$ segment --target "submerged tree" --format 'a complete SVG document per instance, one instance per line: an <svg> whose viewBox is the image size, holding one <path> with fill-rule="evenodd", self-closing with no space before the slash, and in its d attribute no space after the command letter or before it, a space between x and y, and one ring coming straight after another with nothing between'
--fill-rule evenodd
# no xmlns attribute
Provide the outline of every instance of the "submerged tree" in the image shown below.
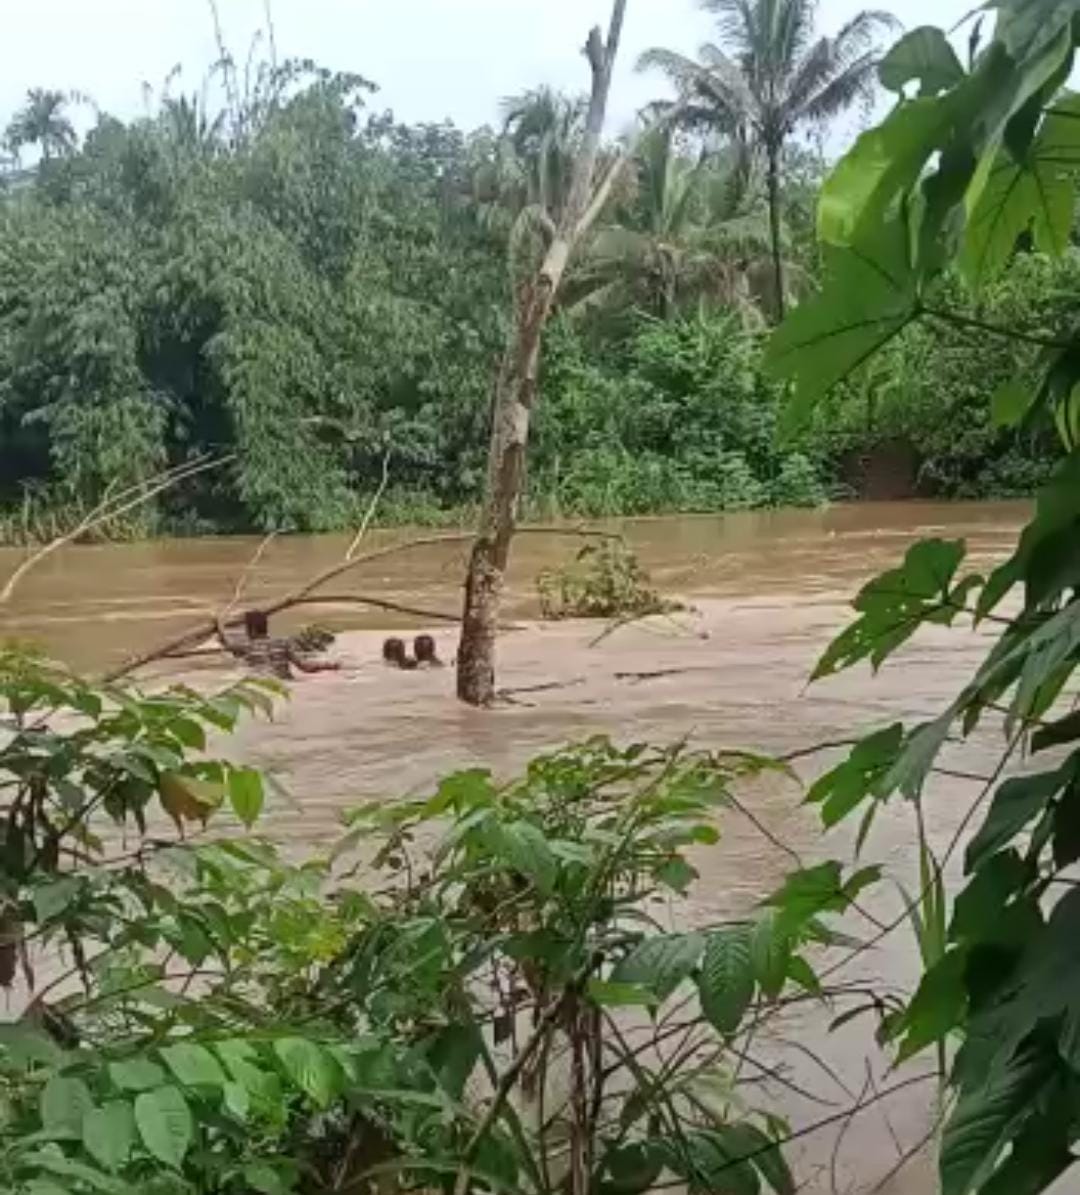
<svg viewBox="0 0 1080 1195"><path fill-rule="evenodd" d="M834 37L815 37L817 0L702 0L702 6L717 15L721 45L704 44L698 61L668 49L652 48L641 57L640 68L658 67L670 76L678 87L682 109L679 119L682 124L725 136L754 150L764 161L768 198L775 307L782 317L785 303L781 205L782 199L781 163L785 144L802 127L825 124L871 93L876 81L877 37L896 23L888 13L863 10L845 24Z"/></svg>
<svg viewBox="0 0 1080 1195"><path fill-rule="evenodd" d="M547 214L547 246L537 271L523 283L515 300L514 322L499 373L494 403L487 478L479 525L468 568L457 676L457 696L473 705L489 704L494 698L494 653L501 594L522 488L530 421L537 394L541 339L572 254L599 216L625 163L622 154L609 163L601 163L600 144L613 72L628 0L614 0L607 40L598 27L591 30L585 49L592 73L592 88L582 137L574 163L569 192L556 220Z"/></svg>

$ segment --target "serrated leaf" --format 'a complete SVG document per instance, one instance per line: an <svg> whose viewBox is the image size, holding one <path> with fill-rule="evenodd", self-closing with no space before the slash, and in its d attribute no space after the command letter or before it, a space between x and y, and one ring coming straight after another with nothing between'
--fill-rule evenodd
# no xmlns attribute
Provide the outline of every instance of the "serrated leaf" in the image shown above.
<svg viewBox="0 0 1080 1195"><path fill-rule="evenodd" d="M91 1110L85 1116L82 1129L83 1145L91 1156L107 1170L118 1171L127 1161L135 1142L136 1130L133 1109L127 1101L117 1100Z"/></svg>
<svg viewBox="0 0 1080 1195"><path fill-rule="evenodd" d="M493 848L504 855L512 867L535 882L538 890L543 894L550 894L553 889L558 871L558 862L541 829L524 820L506 824L497 824L492 831Z"/></svg>
<svg viewBox="0 0 1080 1195"><path fill-rule="evenodd" d="M194 1087L202 1086L221 1087L227 1079L216 1058L206 1047L191 1043L180 1043L161 1049L160 1055L177 1080L184 1085Z"/></svg>
<svg viewBox="0 0 1080 1195"><path fill-rule="evenodd" d="M702 960L698 982L699 996L703 1014L716 1029L725 1034L731 1034L736 1031L753 997L754 989L754 974L751 956L751 926L742 923L709 934Z"/></svg>
<svg viewBox="0 0 1080 1195"><path fill-rule="evenodd" d="M285 1038L274 1042L274 1049L288 1077L321 1108L327 1108L340 1090L341 1074L333 1058L315 1042L301 1038Z"/></svg>
<svg viewBox="0 0 1080 1195"><path fill-rule="evenodd" d="M697 933L658 935L644 940L616 965L611 976L612 982L643 985L654 992L659 1003L665 1000L692 971L702 951L703 940Z"/></svg>
<svg viewBox="0 0 1080 1195"><path fill-rule="evenodd" d="M237 817L249 828L256 822L263 808L265 800L264 786L261 774L257 770L246 768L239 769L231 768L228 775L228 787L231 806Z"/></svg>
<svg viewBox="0 0 1080 1195"><path fill-rule="evenodd" d="M40 1098L40 1114L44 1130L51 1136L58 1139L80 1140L82 1136L83 1117L94 1107L93 1099L85 1082L77 1078L54 1074L42 1090Z"/></svg>
<svg viewBox="0 0 1080 1195"><path fill-rule="evenodd" d="M854 745L844 761L817 779L807 792L806 803L820 803L822 823L827 827L835 825L869 796L881 795L882 781L895 763L903 742L904 728L900 722L866 736Z"/></svg>
<svg viewBox="0 0 1080 1195"><path fill-rule="evenodd" d="M135 1121L144 1146L153 1157L175 1169L179 1168L192 1143L194 1128L191 1112L182 1093L175 1086L167 1085L141 1094L136 1098L134 1109Z"/></svg>

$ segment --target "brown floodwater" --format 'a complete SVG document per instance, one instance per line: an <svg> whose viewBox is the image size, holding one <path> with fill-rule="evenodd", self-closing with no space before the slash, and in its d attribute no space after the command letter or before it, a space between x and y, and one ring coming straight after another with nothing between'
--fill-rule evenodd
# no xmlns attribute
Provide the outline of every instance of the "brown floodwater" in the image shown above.
<svg viewBox="0 0 1080 1195"><path fill-rule="evenodd" d="M499 641L499 681L513 699L494 711L469 710L454 701L452 672L392 673L379 664L380 637L390 627L430 629L449 658L457 639L453 628L337 603L295 616L293 622L317 618L344 631L336 646L342 671L301 678L271 724L249 724L225 749L272 771L288 792L267 814L262 828L297 851L323 847L338 834L341 810L365 798L421 792L446 771L481 764L505 776L537 751L601 732L623 741L668 742L685 737L702 746L788 752L901 719L923 720L940 712L978 664L993 632L935 628L922 633L875 677L863 668L806 688L814 660L851 611L845 605L862 581L896 561L914 538L931 535L966 539L974 566L982 569L1007 555L1028 509L1021 503L840 505L826 510L651 519L604 525L624 532L661 589L688 601L687 613L618 629L600 639L597 623L537 624L534 579L539 569L566 560L581 544L572 537L526 533L516 543L507 605L514 624ZM0 620L0 633L32 639L83 669L105 669L181 631L227 602L257 540L213 539L65 549L30 575ZM833 1116L832 1124L797 1141L793 1151L806 1192L869 1192L933 1127L936 1107L933 1081L885 1095L849 1122L842 1110L930 1069L924 1058L895 1073L874 1043L872 1015L829 1032L830 1017L852 1006L840 1000L830 1015L816 1008L779 1017L756 1044L765 1065L784 1068L784 1083L746 1067L746 1099L780 1107L796 1130ZM754 815L726 814L721 842L694 858L702 878L689 899L667 910L673 924L702 924L746 911L800 860L851 856L851 833L843 826L824 838L795 782L756 783L742 798ZM363 593L451 614L458 611L464 544L444 543L379 559L332 584L334 593ZM886 808L864 849L864 860L882 863L889 879L865 907L872 918L889 918L901 908L898 885L919 886L910 808L899 802ZM247 589L255 601L281 594L342 556L344 538L306 536L271 543ZM846 966L838 953L831 982L909 990L918 964L909 932L902 928ZM979 788L970 781L950 779L928 791L927 810L933 840L948 844ZM948 751L954 769L977 774L1001 742L989 728ZM879 1190L914 1195L935 1189L925 1149ZM195 661L144 673L147 684L180 674L206 685L229 677L226 666ZM803 776L813 776L833 755L802 759ZM364 550L393 542L402 533L372 532ZM870 936L873 926L854 917L849 932ZM20 557L0 551L0 578Z"/></svg>

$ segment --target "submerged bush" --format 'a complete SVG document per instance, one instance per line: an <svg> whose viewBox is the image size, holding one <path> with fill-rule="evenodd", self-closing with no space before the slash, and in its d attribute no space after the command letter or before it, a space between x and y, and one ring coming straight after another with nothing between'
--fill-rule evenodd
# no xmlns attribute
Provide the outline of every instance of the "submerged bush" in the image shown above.
<svg viewBox="0 0 1080 1195"><path fill-rule="evenodd" d="M639 617L675 611L680 608L678 603L665 599L652 586L649 576L634 554L621 539L604 539L598 544L589 544L580 550L571 564L544 570L538 575L537 584L542 617L546 619Z"/></svg>

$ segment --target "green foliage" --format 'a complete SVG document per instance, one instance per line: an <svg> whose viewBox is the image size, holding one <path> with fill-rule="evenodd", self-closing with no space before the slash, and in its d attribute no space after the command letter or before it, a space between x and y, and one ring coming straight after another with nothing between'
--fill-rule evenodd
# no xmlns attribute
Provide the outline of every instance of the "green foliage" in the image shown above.
<svg viewBox="0 0 1080 1195"><path fill-rule="evenodd" d="M903 98L879 126L863 135L825 183L818 227L834 266L821 296L793 315L770 349L772 366L811 403L877 354L905 353L927 329L947 329L945 368L959 360L958 333L995 364L993 384L976 372L985 422L1057 432L1059 459L1012 556L986 578L959 575L964 545L928 540L911 548L903 564L869 583L854 602L860 618L825 651L817 676L869 659L877 667L926 623L968 622L997 631L981 666L938 718L915 728L890 727L861 740L811 791L828 825L862 808L861 846L879 804L897 791L907 797L916 816L920 891L905 903L920 946L924 974L912 999L883 1018L882 1036L897 1043L900 1060L935 1046L941 1078L952 1090L938 1161L944 1195L1043 1190L1072 1165L1077 1138L1076 1031L1079 984L1075 945L1080 907L1070 869L1080 856L1079 724L1070 690L1080 656L1076 536L1080 528L1080 461L1075 433L1076 336L1075 254L1066 248L1073 213L1080 132L1073 95L1059 91L1072 68L1078 32L1073 3L1047 8L1000 0L994 38L965 71L948 54L942 34L916 30L882 64L890 86L919 80L919 96ZM939 861L927 848L932 790L956 776L938 761L947 744L997 718L1007 743L961 823L980 817L964 851L964 880L953 886L945 869L959 836ZM1054 764L1005 777L1012 754L1027 745L1035 755L1055 748ZM869 266L879 282L864 286L862 322L856 321L845 286ZM1009 307L1020 279L1030 300ZM980 296L964 297L953 267ZM1032 246L1062 261L1056 266L1030 253Z"/></svg>
<svg viewBox="0 0 1080 1195"><path fill-rule="evenodd" d="M536 579L542 617L554 620L565 618L633 618L673 611L679 608L678 604L665 599L651 586L649 577L633 553L622 540L605 539L596 544L588 544L578 552L572 565L543 570Z"/></svg>

